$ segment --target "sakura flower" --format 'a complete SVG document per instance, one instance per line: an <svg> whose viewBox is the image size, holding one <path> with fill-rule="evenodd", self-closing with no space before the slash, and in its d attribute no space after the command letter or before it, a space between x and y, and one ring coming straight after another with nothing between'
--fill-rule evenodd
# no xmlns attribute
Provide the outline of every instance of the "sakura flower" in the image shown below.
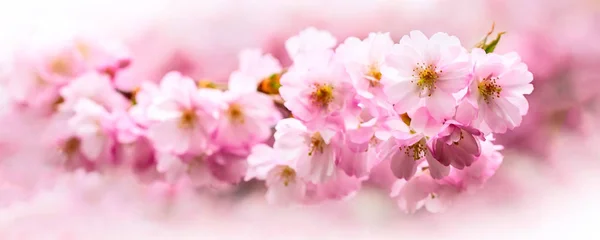
<svg viewBox="0 0 600 240"><path fill-rule="evenodd" d="M331 49L336 45L337 41L335 37L330 33L326 31L320 30L313 27L310 27L303 30L297 35L290 38L285 42L285 47L287 52L291 59L295 59L299 55L312 52L316 52L324 50Z"/></svg>
<svg viewBox="0 0 600 240"><path fill-rule="evenodd" d="M25 104L36 109L45 109L54 111L55 104L60 101L58 91L59 87L67 83L80 74L85 70L80 55L72 44L68 42L62 42L55 44L39 44L28 46L29 48L18 50L12 60L12 65L4 84L6 91L16 102Z"/></svg>
<svg viewBox="0 0 600 240"><path fill-rule="evenodd" d="M433 178L438 179L448 175L450 168L446 166L434 157L431 143L436 140L438 134L442 127L429 113L426 108L421 108L413 114L411 119L408 123L404 123L398 120L390 120L387 124L392 131L392 135L396 140L396 145L392 145L392 149L387 151L387 156L391 158L390 166L395 176L409 180L415 173L418 165L426 159L429 167L429 171Z"/></svg>
<svg viewBox="0 0 600 240"><path fill-rule="evenodd" d="M264 55L260 49L249 49L241 52L239 56L239 69L231 74L228 86L230 91L256 91L259 83L275 74L282 72L282 68L278 60L268 53ZM278 84L278 82L274 82L270 84Z"/></svg>
<svg viewBox="0 0 600 240"><path fill-rule="evenodd" d="M190 183L196 187L211 188L221 188L227 185L238 182L242 178L242 174L246 171L244 164L240 165L244 161L220 162L224 159L212 158L205 155L180 155L169 153L159 152L157 155L157 171L164 175L166 181L172 182L177 182L183 179L187 179ZM232 163L240 166L231 165Z"/></svg>
<svg viewBox="0 0 600 240"><path fill-rule="evenodd" d="M274 135L275 139L274 148L281 152L280 155L285 160L296 159L296 169L299 176L309 182L318 183L324 182L333 177L335 173L336 163L338 152L335 141L342 141L339 139L334 139L336 133L331 131L314 131L308 130L306 126L296 119L288 118L280 121L275 127L276 131Z"/></svg>
<svg viewBox="0 0 600 240"><path fill-rule="evenodd" d="M238 92L228 91L223 94L223 100L227 105L222 109L220 114L222 117L218 124L215 139L221 147L246 148L255 144L267 140L272 134L271 129L281 118L280 112L276 109L272 99L268 96L262 93L256 92Z"/></svg>
<svg viewBox="0 0 600 240"><path fill-rule="evenodd" d="M408 213L413 213L424 207L430 212L440 212L445 210L450 205L454 198L458 194L458 190L452 185L433 179L428 172L429 169L426 163L424 163L418 166L418 172L414 177L409 180L397 180L392 187L390 196L396 199L399 208Z"/></svg>
<svg viewBox="0 0 600 240"><path fill-rule="evenodd" d="M268 189L266 195L267 201L272 204L288 204L302 201L305 195L306 189L306 183L298 176L294 160L290 158L282 158L280 152L264 144L258 144L252 148L252 152L248 157L248 170L245 179L247 181L254 178L264 180Z"/></svg>
<svg viewBox="0 0 600 240"><path fill-rule="evenodd" d="M115 120L115 127L117 140L122 143L128 144L134 142L145 134L144 130L137 124L128 112L124 111L118 111L113 113Z"/></svg>
<svg viewBox="0 0 600 240"><path fill-rule="evenodd" d="M301 60L299 59L295 62L293 67L281 78L281 87L279 91L285 103L285 107L291 111L294 117L306 122L309 127L321 126L326 125L331 128L338 128L343 114L348 114L352 107L350 103L353 99L354 93L344 69L339 63L334 61L332 51L325 51L307 55L303 55Z"/></svg>
<svg viewBox="0 0 600 240"><path fill-rule="evenodd" d="M479 138L482 134L476 129L465 126L453 121L448 121L446 129L435 138L432 144L434 157L441 163L446 166L451 165L455 168L460 169L470 166L479 156L481 152Z"/></svg>
<svg viewBox="0 0 600 240"><path fill-rule="evenodd" d="M129 66L131 62L131 54L126 47L118 42L107 39L101 39L95 36L94 37L88 36L76 36L72 41L88 69L98 71L107 74L113 78L118 71Z"/></svg>
<svg viewBox="0 0 600 240"><path fill-rule="evenodd" d="M43 79L50 82L63 84L68 82L85 71L86 69L82 54L77 47L77 45L70 39L64 39L57 41L51 41L44 43L35 45L28 49L24 57L32 62L28 66L34 67L34 71Z"/></svg>
<svg viewBox="0 0 600 240"><path fill-rule="evenodd" d="M424 34L418 31L412 31L409 36L404 36L392 51L386 62L397 73L383 76L384 91L399 113L409 112L422 106L427 107L434 119L439 121L450 118L454 115L456 100L452 94L456 93L468 86L468 77L470 73L469 59L465 49L461 45L458 38L442 33L437 33L428 39Z"/></svg>
<svg viewBox="0 0 600 240"><path fill-rule="evenodd" d="M149 82L143 82L139 88L134 91L134 102L133 106L129 109L129 113L132 119L138 124L145 127L149 126L151 123L147 113L149 107L152 104L153 100L158 98L161 93L160 87L153 83Z"/></svg>
<svg viewBox="0 0 600 240"><path fill-rule="evenodd" d="M105 108L90 100L85 98L83 98L77 102L74 109L75 114L68 122L69 126L78 138L82 154L91 160L100 160L100 157L103 152L109 152L114 144L113 136L114 130L114 118Z"/></svg>
<svg viewBox="0 0 600 240"><path fill-rule="evenodd" d="M247 163L246 159L249 151L231 151L228 149L220 149L220 151L214 152L203 159L207 164L210 170L212 175L221 183L226 184L238 184L244 177L244 175L247 171Z"/></svg>
<svg viewBox="0 0 600 240"><path fill-rule="evenodd" d="M207 89L202 89L198 90L192 79L183 76L176 72L169 72L163 79L161 85L162 93L154 99L147 112L149 120L153 122L149 127L147 135L154 145L157 150L163 152L171 152L176 154L195 153L202 153L209 146L209 139L217 125L218 112L219 106L215 99L215 93Z"/></svg>
<svg viewBox="0 0 600 240"><path fill-rule="evenodd" d="M71 111L80 99L87 98L99 104L109 110L123 110L129 107L129 103L125 97L115 90L108 76L95 72L88 72L74 80L60 90L61 97L65 100L59 106L59 111Z"/></svg>
<svg viewBox="0 0 600 240"><path fill-rule="evenodd" d="M137 137L131 141L128 139L124 142L122 138L119 138L119 130L117 130L117 140L119 144L116 145L114 150L115 164L126 169L130 169L134 172L140 174L140 177L155 177L155 170L154 170L156 162L154 148L148 139L144 137Z"/></svg>
<svg viewBox="0 0 600 240"><path fill-rule="evenodd" d="M172 154L164 152L162 153L157 153L156 157L157 161L156 167L158 172L164 174L165 179L169 182L175 182L179 179L186 175L188 170L187 165L179 156Z"/></svg>
<svg viewBox="0 0 600 240"><path fill-rule="evenodd" d="M383 160L381 156L386 155L385 151L390 151L394 147L389 146L391 137L387 129L382 126L387 120L383 118L372 117L364 112L357 118L350 118L351 120L346 119L346 131L344 135L344 146L340 148L340 154L338 167L344 170L347 175L356 177L363 179L367 178L372 168ZM371 119L365 122L360 121L361 118Z"/></svg>
<svg viewBox="0 0 600 240"><path fill-rule="evenodd" d="M380 82L382 78L382 71L391 70L385 66L386 59L390 52L394 44L389 33L370 33L368 37L363 40L353 37L346 39L336 50L336 55L344 64L352 80L353 85L359 95L367 99L371 99L375 97L383 96L382 86ZM385 99L381 99L383 103Z"/></svg>
<svg viewBox="0 0 600 240"><path fill-rule="evenodd" d="M459 170L453 171L448 177L456 187L463 191L472 192L482 186L489 178L493 176L503 160L503 155L498 151L503 149L503 146L492 144L493 136L486 136L486 141L481 141L481 154L475 162L469 167Z"/></svg>
<svg viewBox="0 0 600 240"><path fill-rule="evenodd" d="M319 184L315 184L309 183L307 187L304 203L309 204L320 203L327 200L345 200L350 198L354 196L356 192L360 189L362 180L356 177L348 176L345 172L341 170L337 170L334 178L327 182Z"/></svg>
<svg viewBox="0 0 600 240"><path fill-rule="evenodd" d="M487 126L492 132L499 133L503 133L508 129L513 129L521 124L522 118L528 111L529 105L524 95L530 94L533 90L533 86L531 83L533 77L532 73L528 71L527 66L522 62L517 54L513 53L502 55L492 53L487 55L482 49L473 49L472 54L475 64L473 76L468 99L477 104L479 111L474 126Z"/></svg>

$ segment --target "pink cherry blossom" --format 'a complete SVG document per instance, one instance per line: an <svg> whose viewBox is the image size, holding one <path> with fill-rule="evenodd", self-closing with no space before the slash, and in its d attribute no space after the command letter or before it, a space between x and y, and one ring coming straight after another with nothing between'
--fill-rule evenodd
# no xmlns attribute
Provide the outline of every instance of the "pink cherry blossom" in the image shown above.
<svg viewBox="0 0 600 240"><path fill-rule="evenodd" d="M138 124L144 127L150 126L151 121L148 117L148 107L152 105L154 99L158 99L161 93L160 87L155 84L150 82L143 82L137 91L135 91L135 102L131 108L129 109L129 113L132 119Z"/></svg>
<svg viewBox="0 0 600 240"><path fill-rule="evenodd" d="M473 192L484 184L489 178L493 176L503 160L503 155L498 151L503 149L503 146L492 144L493 136L486 136L486 141L481 141L481 154L475 162L471 166L461 170L454 170L448 177L453 184L462 191Z"/></svg>
<svg viewBox="0 0 600 240"><path fill-rule="evenodd" d="M194 186L215 189L223 189L228 185L235 184L242 180L243 175L246 171L246 162L234 154L223 152L217 152L209 156L205 155L180 155L162 152L164 153L157 153L157 163L156 167L158 172L164 175L165 179L170 182L176 182L182 179L188 179Z"/></svg>
<svg viewBox="0 0 600 240"><path fill-rule="evenodd" d="M320 30L313 27L310 27L303 30L297 35L290 38L285 42L285 47L287 52L291 59L295 59L299 55L312 52L318 52L323 50L332 49L337 43L336 38L330 33L326 31Z"/></svg>
<svg viewBox="0 0 600 240"><path fill-rule="evenodd" d="M392 147L400 150L392 151L387 151L388 157L391 157L390 167L392 168L392 172L399 178L403 178L409 180L415 173L419 164L425 160L427 161L429 167L429 171L434 179L439 179L448 175L450 168L446 166L434 157L431 144L435 141L439 133L442 129L442 125L435 121L426 108L421 108L413 114L409 127L400 120L391 120L386 123L392 129L392 135L396 140L396 144Z"/></svg>
<svg viewBox="0 0 600 240"><path fill-rule="evenodd" d="M425 163L419 165L417 174L409 180L397 180L392 187L390 196L396 199L399 208L408 213L413 213L424 207L430 212L434 213L439 212L443 212L452 202L459 192L459 190L454 185L446 183L442 180L437 180L431 177L427 164Z"/></svg>
<svg viewBox="0 0 600 240"><path fill-rule="evenodd" d="M117 72L129 66L131 62L131 54L128 49L117 41L113 41L109 39L102 39L95 36L77 36L72 39L73 43L80 54L88 70L96 70L107 74L114 77Z"/></svg>
<svg viewBox="0 0 600 240"><path fill-rule="evenodd" d="M66 86L60 89L60 94L65 101L59 105L59 111L72 111L74 107L80 99L87 98L99 104L109 110L124 110L130 105L128 101L125 97L115 90L114 86L111 83L110 79L107 75L96 72L89 72L75 79Z"/></svg>
<svg viewBox="0 0 600 240"><path fill-rule="evenodd" d="M468 78L470 71L468 55L457 38L443 33L437 33L428 39L424 34L418 31L412 31L409 36L404 36L394 48L386 63L396 71L393 75L383 75L384 90L390 101L394 104L397 111L401 113L412 111L421 106L426 106L434 118L439 121L453 117L456 105L456 99L452 94L457 93L468 85Z"/></svg>
<svg viewBox="0 0 600 240"><path fill-rule="evenodd" d="M62 42L57 44L47 44L27 46L28 48L18 50L12 60L12 65L4 84L7 93L16 101L37 109L44 109L53 110L54 105L59 99L58 88L69 82L75 77L83 72L84 68L81 57L72 44Z"/></svg>
<svg viewBox="0 0 600 240"><path fill-rule="evenodd" d="M145 136L145 132L143 128L137 124L135 120L131 116L128 112L124 111L118 111L113 113L115 120L114 126L116 131L116 137L119 142L127 144L135 142L139 138Z"/></svg>
<svg viewBox="0 0 600 240"><path fill-rule="evenodd" d="M387 105L383 93L383 89L380 82L382 78L382 71L388 71L392 70L385 65L387 56L390 54L394 43L389 34L390 33L370 33L368 37L363 40L353 37L346 39L336 50L336 55L344 65L350 76L354 87L359 95L367 99L372 99L376 97L380 100L376 103Z"/></svg>
<svg viewBox="0 0 600 240"><path fill-rule="evenodd" d="M482 49L473 49L472 53L475 64L472 82L469 93L469 99L477 104L479 110L475 124L476 128L482 125L487 127L492 131L496 133L503 133L508 129L513 129L521 124L522 118L528 111L529 105L524 95L530 94L533 90L533 86L531 83L533 76L528 70L526 65L522 63L519 56L515 53L500 55L492 53L487 55Z"/></svg>
<svg viewBox="0 0 600 240"><path fill-rule="evenodd" d="M149 107L147 112L149 120L153 121L148 130L148 137L153 143L155 148L160 151L168 152L172 152L176 154L195 153L202 153L209 145L209 140L217 125L219 104L216 102L215 93L208 89L197 89L192 79L183 76L176 72L171 72L164 76L161 85L161 94L155 98L153 102Z"/></svg>
<svg viewBox="0 0 600 240"><path fill-rule="evenodd" d="M285 103L285 107L290 110L295 117L305 122L310 127L326 125L332 128L339 128L344 114L347 114L353 108L350 104L354 97L354 92L349 81L349 78L342 65L334 60L332 51L325 51L316 53L299 56L291 68L281 79L281 87L279 91Z"/></svg>
<svg viewBox="0 0 600 240"><path fill-rule="evenodd" d="M267 201L272 204L284 204L297 203L303 201L306 191L306 184L297 174L295 163L295 159L291 158L285 158L281 156L281 152L263 144L258 144L252 148L252 152L248 157L248 168L245 179L247 181L254 178L264 180L268 189L266 195Z"/></svg>
<svg viewBox="0 0 600 240"><path fill-rule="evenodd" d="M256 91L248 92L241 92L227 91L223 93L223 100L226 106L222 109L220 114L221 118L218 124L215 139L220 146L224 147L243 148L247 148L257 143L263 142L271 136L272 132L272 128L281 118L281 114L276 108L271 98L265 94Z"/></svg>
<svg viewBox="0 0 600 240"><path fill-rule="evenodd" d="M434 158L444 165L446 166L451 165L455 168L462 169L471 165L479 156L481 152L479 139L481 134L478 130L470 127L467 127L452 121L447 121L447 127L432 141L433 152Z"/></svg>
<svg viewBox="0 0 600 240"><path fill-rule="evenodd" d="M324 182L333 177L336 171L336 160L338 152L335 141L341 141L338 139L333 140L336 136L335 132L329 131L311 131L299 120L292 118L280 120L276 127L274 148L281 152L281 157L288 161L288 159L296 159L296 168L299 176L309 182L318 183Z"/></svg>
<svg viewBox="0 0 600 240"><path fill-rule="evenodd" d="M114 135L114 125L115 119L105 108L94 102L88 99L84 98L77 102L74 108L75 115L69 120L68 124L76 136L79 138L80 144L79 146L82 154L89 159L96 161L103 160L105 161L109 159L100 159L103 152L110 152L114 144L113 133Z"/></svg>
<svg viewBox="0 0 600 240"><path fill-rule="evenodd" d="M248 49L242 51L239 55L239 69L231 74L228 85L230 91L255 91L261 81L270 76L281 72L282 68L278 60L269 54L263 54L260 49Z"/></svg>
<svg viewBox="0 0 600 240"><path fill-rule="evenodd" d="M307 185L307 189L305 198L304 203L309 204L315 204L320 203L327 200L343 200L348 199L354 196L356 192L360 189L362 181L358 178L349 176L342 170L336 170L339 172L336 173L334 178L327 182L319 184L314 184L310 183Z"/></svg>

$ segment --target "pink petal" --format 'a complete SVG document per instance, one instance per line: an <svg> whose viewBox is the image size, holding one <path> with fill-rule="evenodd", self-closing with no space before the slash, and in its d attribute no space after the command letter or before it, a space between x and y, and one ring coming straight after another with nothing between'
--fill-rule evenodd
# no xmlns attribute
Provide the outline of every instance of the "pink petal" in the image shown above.
<svg viewBox="0 0 600 240"><path fill-rule="evenodd" d="M431 175L434 179L440 179L448 175L450 171L449 167L445 166L435 159L432 154L428 151L426 151L425 157L429 165L429 171Z"/></svg>
<svg viewBox="0 0 600 240"><path fill-rule="evenodd" d="M409 180L415 173L417 168L418 163L422 160L415 160L412 156L407 154L402 150L397 150L392 156L390 167L393 173L397 178Z"/></svg>
<svg viewBox="0 0 600 240"><path fill-rule="evenodd" d="M450 119L454 115L456 104L456 99L449 93L443 91L437 90L426 100L426 105L430 113L433 118L439 121L446 119Z"/></svg>

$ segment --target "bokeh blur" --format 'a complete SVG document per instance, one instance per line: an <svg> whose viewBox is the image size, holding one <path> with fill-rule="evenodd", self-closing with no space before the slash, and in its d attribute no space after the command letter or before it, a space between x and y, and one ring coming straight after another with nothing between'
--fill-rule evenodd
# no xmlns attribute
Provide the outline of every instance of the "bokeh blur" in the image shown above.
<svg viewBox="0 0 600 240"><path fill-rule="evenodd" d="M157 81L170 70L177 70L194 78L225 82L238 63L238 52L246 48L261 48L288 64L283 42L309 25L330 31L341 41L349 36L365 37L370 32L390 32L395 42L411 30L418 29L429 35L439 31L459 36L464 46L475 46L494 24L497 31L506 31L496 51L502 53L517 51L534 75L534 93L528 96L530 109L521 126L509 133L496 136L498 143L505 146L503 165L483 189L467 199L459 199L448 212L435 215L423 212L412 215L401 213L380 186L391 183L383 176L350 200L315 206L284 208L267 205L261 189L249 184L212 200L191 194L180 194L167 209L155 196L138 194L140 186L130 178L98 176L92 179L75 175L63 178L52 191L32 195L18 185L34 188L46 184L35 180L46 174L28 164L11 162L14 171L31 171L22 179L13 179L14 186L0 185L7 195L10 191L27 201L0 210L0 239L342 239L393 239L409 237L455 239L552 239L560 237L597 239L600 235L594 227L595 218L600 211L597 201L600 191L600 101L600 0L342 0L320 1L316 0L204 1L180 0L2 0L0 7L0 59L4 63L10 60L10 53L22 43L76 32L122 41L129 47L135 60L130 69L118 82L121 87L133 89L140 81ZM98 187L88 202L72 200L77 183L82 181ZM11 129L1 129L0 138L8 137ZM30 124L31 134L35 134L35 123L22 123ZM36 158L33 154L21 158Z"/></svg>

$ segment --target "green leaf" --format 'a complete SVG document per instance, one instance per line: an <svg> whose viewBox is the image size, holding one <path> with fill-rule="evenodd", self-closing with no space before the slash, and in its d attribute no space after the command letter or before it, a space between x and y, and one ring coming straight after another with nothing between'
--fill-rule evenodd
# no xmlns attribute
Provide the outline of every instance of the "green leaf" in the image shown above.
<svg viewBox="0 0 600 240"><path fill-rule="evenodd" d="M495 39L488 44L484 44L483 47L483 48L486 53L490 53L494 52L494 51L500 40L503 34L505 34L505 32L500 32L499 34L498 32L496 39Z"/></svg>

